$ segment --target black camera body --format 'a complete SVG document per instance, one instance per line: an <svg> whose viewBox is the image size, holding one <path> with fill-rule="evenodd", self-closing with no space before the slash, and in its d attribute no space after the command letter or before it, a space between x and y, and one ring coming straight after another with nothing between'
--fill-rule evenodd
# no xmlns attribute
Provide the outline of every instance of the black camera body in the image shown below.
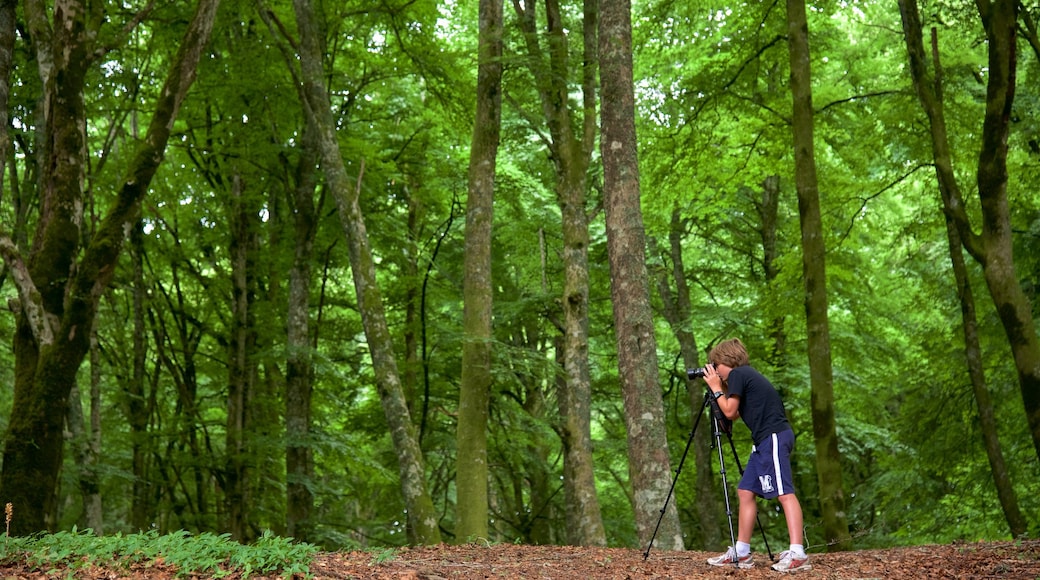
<svg viewBox="0 0 1040 580"><path fill-rule="evenodd" d="M715 364L710 363L703 367L692 369L687 370L688 379L692 380L698 378L702 378L706 375L706 371L709 366L715 369Z"/></svg>

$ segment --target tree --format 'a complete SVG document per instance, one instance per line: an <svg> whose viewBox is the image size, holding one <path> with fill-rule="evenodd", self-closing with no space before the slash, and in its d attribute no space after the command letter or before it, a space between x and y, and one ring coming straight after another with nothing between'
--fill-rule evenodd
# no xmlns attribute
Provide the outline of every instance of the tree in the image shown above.
<svg viewBox="0 0 1040 580"><path fill-rule="evenodd" d="M1016 368L1027 420L1036 454L1040 459L1040 347L1031 302L1023 291L1015 269L1008 192L1008 141L1015 91L1017 55L1016 44L1016 17L1019 3L1012 0L977 0L976 5L986 33L988 52L988 69L985 113L976 176L977 187L982 210L982 229L979 234L974 231L962 198L952 188L944 201L944 207L956 224L965 249L983 268L984 278L1006 334Z"/></svg>
<svg viewBox="0 0 1040 580"><path fill-rule="evenodd" d="M670 487L670 464L663 406L659 382L656 342L649 300L649 279L646 264L646 244L641 211L635 119L631 34L631 6L629 0L604 0L601 4L599 35L602 104L601 109L602 128L601 147L604 170L604 203L618 361L627 432L630 484L633 491L637 535L641 542L650 541ZM657 537L662 549L683 550L683 542L675 504L668 502Z"/></svg>
<svg viewBox="0 0 1040 580"><path fill-rule="evenodd" d="M317 209L314 199L318 176L316 170L318 156L316 128L309 122L304 132L301 155L296 168L294 187L288 190L289 204L293 210L294 252L290 275L287 311L286 410L286 517L288 534L301 541L310 541L315 525L311 518L314 507L314 494L312 490L314 471L313 455L310 442L312 414L313 370L310 339L310 321L311 261L317 227Z"/></svg>
<svg viewBox="0 0 1040 580"><path fill-rule="evenodd" d="M414 425L411 420L401 383L380 290L376 278L375 264L359 202L363 174L358 175L356 187L352 187L340 152L329 94L323 83L322 50L315 12L309 0L293 0L299 30L301 99L307 116L317 129L321 164L325 177L335 201L348 245L355 290L375 373L379 396L397 454L401 489L407 512L409 533L415 542L425 544L440 543L440 536L436 515L425 481L425 468Z"/></svg>
<svg viewBox="0 0 1040 580"><path fill-rule="evenodd" d="M146 379L147 335L145 307L148 290L145 286L144 275L143 224L139 219L130 233L128 254L131 262L131 297L130 317L132 321L131 372L120 399L131 434L131 472L134 478L131 494L130 521L132 530L141 531L147 530L151 513L148 489L147 459L151 450L147 444L147 427L150 411L146 395Z"/></svg>
<svg viewBox="0 0 1040 580"><path fill-rule="evenodd" d="M1022 515L1000 446L995 413L984 374L974 298L963 254L961 235L950 211L945 216L950 254L957 292L961 306L966 360L979 415L986 453L989 460L998 497L1012 536L1017 537L1027 532L1027 523ZM912 81L923 109L928 118L937 182L945 207L955 206L961 197L960 188L953 169L942 97L943 93L941 64L936 46L936 33L933 28L933 73L929 75L917 0L900 0L899 4L909 59Z"/></svg>
<svg viewBox="0 0 1040 580"><path fill-rule="evenodd" d="M586 207L589 168L596 136L596 53L597 1L584 1L583 27L582 102L579 131L571 104L571 57L563 14L557 0L544 0L549 51L545 54L541 49L537 32L537 2L514 3L526 44L528 69L534 78L549 135L548 144L555 173L555 188L561 215L563 238L564 286L561 302L563 310L563 361L564 377L559 390L560 430L564 451L564 482L568 539L573 545L605 545L606 539L599 504L596 494L591 441L591 391L589 365L589 281L588 266L589 220Z"/></svg>
<svg viewBox="0 0 1040 580"><path fill-rule="evenodd" d="M41 210L32 248L26 257L6 234L0 234L0 253L15 277L19 295L18 330L15 340L16 372L15 399L4 447L3 471L0 475L0 497L13 504L22 516L13 520L11 533L25 534L54 527L56 490L63 454L63 425L71 387L86 355L98 303L113 274L127 231L133 227L142 201L161 162L174 120L194 79L197 66L211 32L219 0L200 0L170 67L150 123L120 191L94 236L82 246L83 175L88 153L84 143L86 74L106 47L95 46L98 29L106 19L101 5L78 2L54 13L55 22L47 23L44 2L28 1L26 11L44 89L43 118L38 143L42 149Z"/></svg>
<svg viewBox="0 0 1040 580"><path fill-rule="evenodd" d="M14 68L14 49L16 41L16 28L17 20L16 11L17 1L9 0L0 3L0 201L3 201L3 193L7 190L4 186L6 174L8 156L11 149L11 137L8 129L9 119L9 112L11 73Z"/></svg>
<svg viewBox="0 0 1040 580"><path fill-rule="evenodd" d="M259 202L251 193L239 168L232 163L226 167L231 177L223 182L229 194L228 220L230 228L229 250L231 283L229 344L228 351L228 380L225 441L225 467L223 473L224 504L227 521L226 525L231 537L239 541L248 541L248 511L255 500L250 483L255 464L250 458L250 448L253 444L248 435L253 426L258 382L256 310L258 274L256 264L260 248L258 227L260 211Z"/></svg>
<svg viewBox="0 0 1040 580"><path fill-rule="evenodd" d="M792 125L795 162L795 176L802 235L802 256L811 384L812 388L811 402L817 471L825 536L831 549L849 549L851 540L845 516L845 504L840 457L835 422L834 401L825 259L826 252L819 198L814 151L812 95L808 27L804 0L787 0L788 27L793 105Z"/></svg>
<svg viewBox="0 0 1040 580"><path fill-rule="evenodd" d="M492 354L492 308L491 247L496 164L501 128L501 101L503 0L481 0L479 4L479 27L476 114L471 143L466 211L462 371L457 427L456 524L456 540L463 541L488 537L488 483L487 430L489 398L492 386L491 362Z"/></svg>

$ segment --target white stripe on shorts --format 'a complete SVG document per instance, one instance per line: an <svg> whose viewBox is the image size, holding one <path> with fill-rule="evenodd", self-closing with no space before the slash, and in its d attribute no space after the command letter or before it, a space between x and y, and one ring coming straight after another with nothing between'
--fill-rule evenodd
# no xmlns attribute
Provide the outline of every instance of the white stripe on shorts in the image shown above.
<svg viewBox="0 0 1040 580"><path fill-rule="evenodd" d="M785 495L784 484L779 460L778 437L776 433L770 435L772 442L772 456L775 478L777 483L778 495Z"/></svg>

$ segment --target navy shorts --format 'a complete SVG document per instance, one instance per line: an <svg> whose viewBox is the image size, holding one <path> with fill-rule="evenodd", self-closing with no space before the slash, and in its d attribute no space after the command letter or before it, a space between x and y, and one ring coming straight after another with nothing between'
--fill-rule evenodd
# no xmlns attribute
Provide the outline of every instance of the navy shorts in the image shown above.
<svg viewBox="0 0 1040 580"><path fill-rule="evenodd" d="M750 491L766 499L772 499L782 495L795 493L792 474L790 456L794 446L794 432L788 429L781 432L771 434L758 445L753 446L752 451L738 488Z"/></svg>

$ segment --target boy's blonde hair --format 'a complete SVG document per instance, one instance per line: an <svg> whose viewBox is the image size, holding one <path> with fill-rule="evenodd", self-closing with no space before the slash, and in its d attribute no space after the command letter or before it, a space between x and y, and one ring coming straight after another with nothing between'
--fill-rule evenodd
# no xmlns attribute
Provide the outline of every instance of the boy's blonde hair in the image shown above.
<svg viewBox="0 0 1040 580"><path fill-rule="evenodd" d="M709 354L709 360L714 364L722 364L734 368L749 364L749 358L746 348L740 340L736 338L731 338L720 343L712 348Z"/></svg>

